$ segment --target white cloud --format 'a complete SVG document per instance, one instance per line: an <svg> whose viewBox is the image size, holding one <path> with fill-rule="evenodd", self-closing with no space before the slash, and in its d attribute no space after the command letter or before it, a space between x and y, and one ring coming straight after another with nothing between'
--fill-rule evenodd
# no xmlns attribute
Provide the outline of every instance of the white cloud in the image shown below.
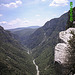
<svg viewBox="0 0 75 75"><path fill-rule="evenodd" d="M40 0L44 2L45 1L47 0Z"/></svg>
<svg viewBox="0 0 75 75"><path fill-rule="evenodd" d="M25 24L26 23L29 23L31 21L27 20L23 20Z"/></svg>
<svg viewBox="0 0 75 75"><path fill-rule="evenodd" d="M0 17L4 15L0 14Z"/></svg>
<svg viewBox="0 0 75 75"><path fill-rule="evenodd" d="M1 4L0 6L3 6L9 8L16 8L23 3L22 2L21 0L17 0L16 2L12 2L8 4Z"/></svg>
<svg viewBox="0 0 75 75"><path fill-rule="evenodd" d="M37 14L36 17L37 15L37 17L41 15Z"/></svg>
<svg viewBox="0 0 75 75"><path fill-rule="evenodd" d="M37 21L42 21L39 19L37 19Z"/></svg>
<svg viewBox="0 0 75 75"><path fill-rule="evenodd" d="M29 19L29 20L25 18L23 19L17 18L17 19L9 21L9 22L4 21L0 22L0 24L3 28L4 26L4 29L10 29L22 27L37 26L42 26L49 20L51 19L49 18L43 18L39 19L41 18L33 19L35 20Z"/></svg>
<svg viewBox="0 0 75 75"><path fill-rule="evenodd" d="M10 25L14 25L22 21L18 18L14 20L13 20L7 23Z"/></svg>
<svg viewBox="0 0 75 75"><path fill-rule="evenodd" d="M17 18L18 19L13 20L7 23L10 25L24 25L24 24L29 22L29 21L25 19L21 19Z"/></svg>
<svg viewBox="0 0 75 75"><path fill-rule="evenodd" d="M29 25L27 24L31 22L30 21L26 19L22 19L18 18L17 19L9 21L9 22L4 21L0 22L0 25L4 27L6 29L10 29L20 27L26 27L24 26Z"/></svg>
<svg viewBox="0 0 75 75"><path fill-rule="evenodd" d="M0 24L7 24L7 22L6 21L2 21L1 23L0 21Z"/></svg>
<svg viewBox="0 0 75 75"><path fill-rule="evenodd" d="M68 2L70 1L66 0L53 0L51 4L48 6L63 6L68 5Z"/></svg>
<svg viewBox="0 0 75 75"><path fill-rule="evenodd" d="M64 13L67 13L69 11L64 11Z"/></svg>

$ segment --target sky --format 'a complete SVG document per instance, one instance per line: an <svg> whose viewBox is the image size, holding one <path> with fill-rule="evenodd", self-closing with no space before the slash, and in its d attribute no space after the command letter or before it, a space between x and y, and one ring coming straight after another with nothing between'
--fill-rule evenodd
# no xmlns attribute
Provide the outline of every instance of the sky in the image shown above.
<svg viewBox="0 0 75 75"><path fill-rule="evenodd" d="M58 18L59 17L63 14L67 12L68 12L68 11L70 8L70 2L72 1L73 3L73 7L75 7L75 0L5 0L0 0L0 26L4 27L4 29L10 29L22 27L37 26L42 26L48 21L54 18Z"/></svg>

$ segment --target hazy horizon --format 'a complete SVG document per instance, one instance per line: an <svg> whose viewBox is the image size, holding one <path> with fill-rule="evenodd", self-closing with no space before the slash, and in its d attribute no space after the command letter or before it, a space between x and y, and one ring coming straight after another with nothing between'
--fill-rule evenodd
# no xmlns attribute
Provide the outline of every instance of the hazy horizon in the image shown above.
<svg viewBox="0 0 75 75"><path fill-rule="evenodd" d="M6 29L10 29L23 27L36 26L42 26L48 21L54 18L60 17L61 15L69 11L67 10L70 10L70 2L72 1L73 3L73 7L75 6L75 2L74 0L10 0L12 1L8 0L1 0L0 3L0 25Z"/></svg>

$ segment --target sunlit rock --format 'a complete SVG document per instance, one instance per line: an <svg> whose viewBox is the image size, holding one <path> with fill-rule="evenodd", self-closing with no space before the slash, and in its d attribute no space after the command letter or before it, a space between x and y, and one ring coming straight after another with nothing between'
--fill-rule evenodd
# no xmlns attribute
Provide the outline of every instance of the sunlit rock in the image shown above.
<svg viewBox="0 0 75 75"><path fill-rule="evenodd" d="M63 64L67 62L68 60L69 59L65 56L69 55L69 52L67 50L69 45L64 43L60 43L56 45L55 48L55 61L56 61L61 64Z"/></svg>
<svg viewBox="0 0 75 75"><path fill-rule="evenodd" d="M55 47L55 66L57 67L55 67L57 75L61 75L59 74L63 75L74 75L73 72L75 70L71 69L73 68L74 61L73 63L73 58L71 58L75 55L73 54L75 53L71 54L72 49L69 44L69 40L72 39L73 34L72 33L73 31L75 35L75 28L70 28L65 31L61 31L59 34L59 37L62 41L64 43L58 43ZM71 73L72 73L73 74L71 74Z"/></svg>
<svg viewBox="0 0 75 75"><path fill-rule="evenodd" d="M59 63L63 64L67 63L68 59L68 58L70 55L69 50L68 50L70 46L68 42L72 37L74 35L70 33L73 32L75 33L75 28L70 28L65 31L61 31L59 34L59 38L63 41L65 42L63 43L58 43L55 47L55 61L57 61Z"/></svg>
<svg viewBox="0 0 75 75"><path fill-rule="evenodd" d="M68 42L72 37L73 35L70 33L73 32L75 33L75 28L70 28L65 31L61 31L59 34L59 38L65 42L65 43L69 43Z"/></svg>

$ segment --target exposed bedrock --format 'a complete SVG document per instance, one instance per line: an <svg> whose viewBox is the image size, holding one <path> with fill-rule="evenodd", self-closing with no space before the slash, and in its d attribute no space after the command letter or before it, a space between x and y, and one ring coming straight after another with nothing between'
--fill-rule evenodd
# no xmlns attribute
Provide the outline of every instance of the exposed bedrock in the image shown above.
<svg viewBox="0 0 75 75"><path fill-rule="evenodd" d="M71 72L73 69L73 64L75 63L73 58L75 54L74 52L72 55L71 50L72 52L71 48L72 49L70 46L68 41L71 39L72 39L73 34L72 33L73 31L75 35L75 28L70 28L65 31L61 31L59 34L59 38L64 42L62 43L58 43L55 47L55 56L54 60L55 60L56 71L58 74L59 75L72 75Z"/></svg>

